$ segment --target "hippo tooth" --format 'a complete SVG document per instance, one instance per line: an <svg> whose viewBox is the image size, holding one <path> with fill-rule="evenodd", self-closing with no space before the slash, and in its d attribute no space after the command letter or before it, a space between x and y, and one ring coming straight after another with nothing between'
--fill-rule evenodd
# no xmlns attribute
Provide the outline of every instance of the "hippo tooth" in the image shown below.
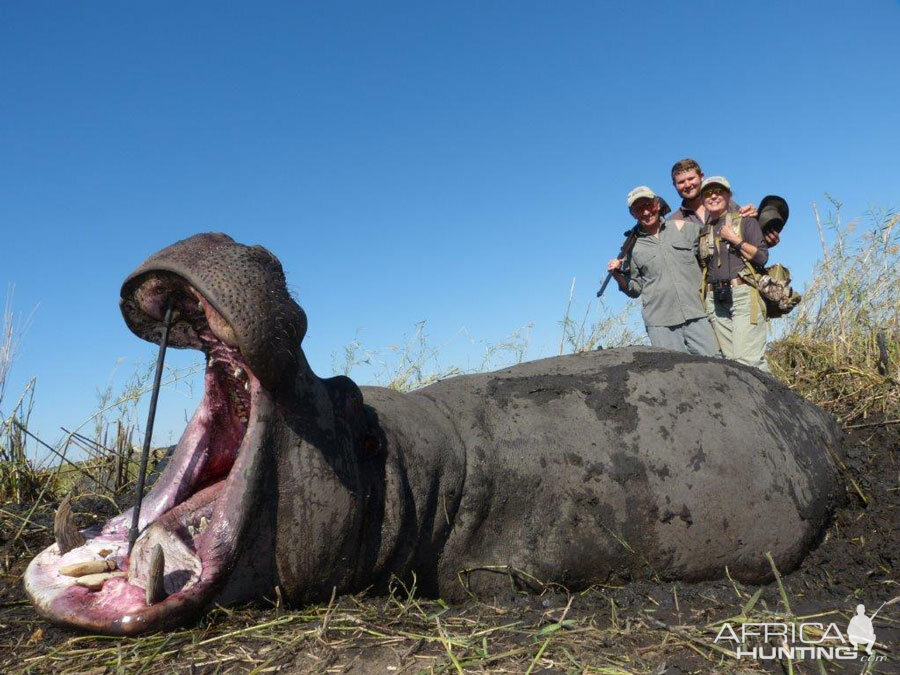
<svg viewBox="0 0 900 675"><path fill-rule="evenodd" d="M188 525L188 531L191 537L194 537L196 534L196 528L192 525Z"/></svg>
<svg viewBox="0 0 900 675"><path fill-rule="evenodd" d="M234 377L238 379L243 378L245 374L244 370L238 367L236 368L235 368L233 373Z"/></svg>
<svg viewBox="0 0 900 675"><path fill-rule="evenodd" d="M164 574L165 559L163 550L160 544L156 544L152 551L149 566L147 581L145 589L145 599L147 605L153 605L168 597L163 584Z"/></svg>
<svg viewBox="0 0 900 675"><path fill-rule="evenodd" d="M208 525L208 520L205 516L201 516L198 529L199 532L202 533L204 532Z"/></svg>
<svg viewBox="0 0 900 675"><path fill-rule="evenodd" d="M246 391L250 391L250 385L249 380L244 382L244 387Z"/></svg>
<svg viewBox="0 0 900 675"><path fill-rule="evenodd" d="M87 587L88 589L96 591L101 589L105 581L111 578L121 577L125 577L125 572L119 571L94 574L91 574L79 577L75 581L76 584Z"/></svg>
<svg viewBox="0 0 900 675"><path fill-rule="evenodd" d="M59 573L66 576L77 577L81 577L111 571L116 569L116 563L111 560L90 560L59 567Z"/></svg>
<svg viewBox="0 0 900 675"><path fill-rule="evenodd" d="M75 548L77 548L85 544L85 539L76 528L73 522L71 508L71 499L69 494L62 501L56 513L54 521L54 536L59 550L59 554L63 555Z"/></svg>
<svg viewBox="0 0 900 675"><path fill-rule="evenodd" d="M207 367L211 367L210 368L214 365L215 361L216 360L212 357L209 357L207 361Z"/></svg>

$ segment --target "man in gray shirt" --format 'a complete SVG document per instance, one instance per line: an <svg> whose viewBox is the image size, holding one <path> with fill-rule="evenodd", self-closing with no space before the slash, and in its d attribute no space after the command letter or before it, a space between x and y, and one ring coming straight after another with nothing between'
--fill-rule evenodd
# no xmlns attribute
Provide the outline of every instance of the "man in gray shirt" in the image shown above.
<svg viewBox="0 0 900 675"><path fill-rule="evenodd" d="M610 260L607 268L616 280L621 291L633 298L641 297L643 306L642 314L651 344L658 347L707 356L720 355L716 339L699 295L701 272L698 262L700 224L691 221L670 219L666 221L660 214L660 201L656 194L646 186L638 186L627 195L627 203L631 215L635 217L640 225L634 246L624 261L617 259Z"/></svg>

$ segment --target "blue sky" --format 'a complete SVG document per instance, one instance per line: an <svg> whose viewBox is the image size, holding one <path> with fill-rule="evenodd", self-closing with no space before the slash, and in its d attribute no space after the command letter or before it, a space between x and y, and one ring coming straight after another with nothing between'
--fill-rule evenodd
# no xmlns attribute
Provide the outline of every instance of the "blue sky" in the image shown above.
<svg viewBox="0 0 900 675"><path fill-rule="evenodd" d="M476 365L486 343L498 343L519 326L533 322L529 359L555 353L571 280L577 278L575 302L582 313L629 224L623 197L635 184L647 183L675 202L667 170L677 158L695 156L708 173L728 175L741 204L778 192L789 200L793 215L776 254L803 284L819 251L811 204L826 210L824 192L842 200L846 218L900 205L899 68L900 2L877 0L864 3L828 2L512 2L0 3L0 228L0 290L15 284L14 309L34 316L12 370L3 412L30 378L38 378L34 426L50 442L93 412L98 386L119 385L141 363L155 359L154 347L129 334L116 307L121 280L153 251L196 232L213 230L268 247L282 260L292 290L310 318L304 349L319 375L332 374L332 356L357 337L370 349L395 344L422 319L447 364ZM199 380L193 390L163 391L157 437L161 443L177 436L200 391ZM193 362L194 354L175 352L167 361L175 367ZM609 304L618 308L623 298L611 288Z"/></svg>

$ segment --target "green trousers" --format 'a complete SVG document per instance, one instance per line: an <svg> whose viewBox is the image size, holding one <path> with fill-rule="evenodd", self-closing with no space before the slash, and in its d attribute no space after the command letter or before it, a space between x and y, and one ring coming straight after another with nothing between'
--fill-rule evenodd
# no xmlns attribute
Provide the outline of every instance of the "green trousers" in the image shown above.
<svg viewBox="0 0 900 675"><path fill-rule="evenodd" d="M759 369L765 372L770 372L764 355L766 342L766 323L764 306L753 289L746 285L732 286L732 303L729 307L715 302L711 290L706 297L706 309L724 357ZM750 309L752 301L759 302L758 321L755 325L751 323Z"/></svg>

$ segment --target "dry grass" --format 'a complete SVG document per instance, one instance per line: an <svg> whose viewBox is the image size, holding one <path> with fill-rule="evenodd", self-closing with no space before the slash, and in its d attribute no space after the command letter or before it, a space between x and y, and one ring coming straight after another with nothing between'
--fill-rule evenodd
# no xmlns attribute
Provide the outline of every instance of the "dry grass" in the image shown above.
<svg viewBox="0 0 900 675"><path fill-rule="evenodd" d="M239 668L256 674L284 669L320 672L342 670L363 659L372 670L414 672L425 667L434 672L458 672L487 669L497 672L529 672L550 667L599 673L630 673L649 664L641 655L602 656L603 647L630 639L636 626L622 622L600 626L592 618L566 619L573 598L561 609L511 612L509 608L473 605L467 609L450 608L440 601L418 599L399 583L390 596L376 600L351 595L338 601L298 611L285 611L279 608L230 610L216 609L199 627L128 640L90 636L73 637L39 655L18 662L18 666L42 670L103 668L120 672L168 672L177 664L206 670ZM377 665L372 665L371 655L377 654ZM35 644L44 637L32 635Z"/></svg>
<svg viewBox="0 0 900 675"><path fill-rule="evenodd" d="M423 320L416 323L413 335L405 335L399 343L380 348L364 348L358 337L344 348L341 360L336 354L332 354L332 368L334 372L349 376L357 369L363 366L370 369L372 383L400 391L412 391L447 378L469 373L486 371L522 361L529 345L529 334L532 324L528 324L514 331L504 340L493 344L482 343L483 351L478 365L470 368L444 364L441 357L442 347L431 345L427 331L427 321Z"/></svg>
<svg viewBox="0 0 900 675"><path fill-rule="evenodd" d="M857 223L842 224L839 202L831 200L833 210L823 222L814 206L822 254L799 307L778 326L781 338L770 345L768 357L773 373L797 392L834 413L843 425L863 424L874 414L879 423L886 419L900 421L900 260L900 215L893 212L874 212L869 214L869 226L862 231Z"/></svg>
<svg viewBox="0 0 900 675"><path fill-rule="evenodd" d="M574 299L575 279L573 278L565 313L560 323L561 335L559 350L560 355L567 351L571 354L602 349L609 349L633 345L648 344L639 312L640 303L635 300L628 300L619 312L612 314L603 299L592 297L586 304L580 320L576 321L573 317L576 306ZM596 313L601 317L593 323L589 323L596 299L597 305Z"/></svg>

